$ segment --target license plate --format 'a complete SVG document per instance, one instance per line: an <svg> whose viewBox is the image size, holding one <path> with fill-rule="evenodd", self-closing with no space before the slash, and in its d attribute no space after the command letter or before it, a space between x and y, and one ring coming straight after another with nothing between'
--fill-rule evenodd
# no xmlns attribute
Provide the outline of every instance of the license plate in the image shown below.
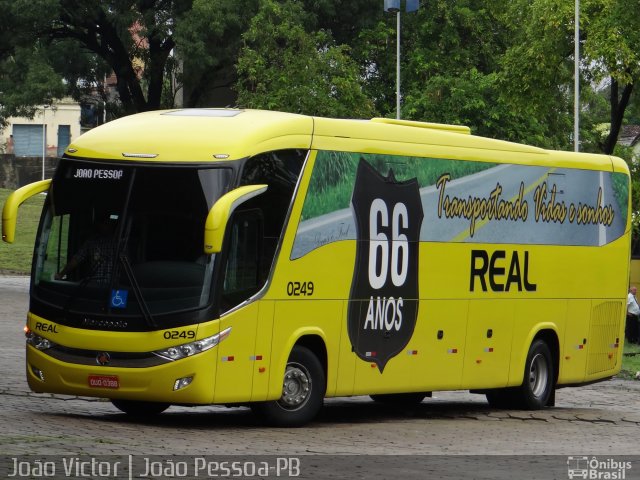
<svg viewBox="0 0 640 480"><path fill-rule="evenodd" d="M99 375L88 375L88 382L90 388L95 388L118 389L120 385L118 376Z"/></svg>

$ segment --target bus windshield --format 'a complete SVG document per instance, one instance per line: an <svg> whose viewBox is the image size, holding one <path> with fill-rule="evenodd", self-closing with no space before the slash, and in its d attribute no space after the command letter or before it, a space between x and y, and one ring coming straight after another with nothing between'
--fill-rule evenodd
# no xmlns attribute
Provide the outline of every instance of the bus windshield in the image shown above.
<svg viewBox="0 0 640 480"><path fill-rule="evenodd" d="M233 175L231 168L219 168L131 165L73 161L63 158L56 173L48 198L37 241L32 293L34 301L44 306L63 323L75 326L74 315L84 328L99 328L118 324L117 317L131 329L167 328L156 323L158 316L205 307L210 304L211 286L214 258L203 253L203 230L206 216L213 203L230 188Z"/></svg>

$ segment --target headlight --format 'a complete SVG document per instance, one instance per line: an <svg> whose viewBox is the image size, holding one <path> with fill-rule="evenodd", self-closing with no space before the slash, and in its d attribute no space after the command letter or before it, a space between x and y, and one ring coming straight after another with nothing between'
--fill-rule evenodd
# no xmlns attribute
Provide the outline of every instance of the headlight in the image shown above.
<svg viewBox="0 0 640 480"><path fill-rule="evenodd" d="M228 337L231 331L231 326L223 331L215 335L203 339L188 343L153 352L153 354L165 359L173 361L192 356L199 353L206 351L214 347L227 337Z"/></svg>
<svg viewBox="0 0 640 480"><path fill-rule="evenodd" d="M36 334L31 330L27 327L25 327L25 332L26 340L27 344L31 345L39 350L46 350L55 346L56 344L47 339Z"/></svg>

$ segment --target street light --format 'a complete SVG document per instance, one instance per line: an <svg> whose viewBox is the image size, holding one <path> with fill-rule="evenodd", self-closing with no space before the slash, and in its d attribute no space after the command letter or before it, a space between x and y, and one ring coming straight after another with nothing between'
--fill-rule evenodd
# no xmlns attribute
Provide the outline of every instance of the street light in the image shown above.
<svg viewBox="0 0 640 480"><path fill-rule="evenodd" d="M384 11L390 13L396 13L397 30L396 81L396 118L400 120L400 105L401 101L400 76L401 41L401 17L400 13L401 9L401 0L384 0ZM419 7L419 0L405 0L405 11L408 13L417 11Z"/></svg>
<svg viewBox="0 0 640 480"><path fill-rule="evenodd" d="M575 18L574 51L574 151L579 152L579 104L580 100L579 91L579 64L580 58L579 45L580 39L579 24L580 2L579 0L575 0Z"/></svg>

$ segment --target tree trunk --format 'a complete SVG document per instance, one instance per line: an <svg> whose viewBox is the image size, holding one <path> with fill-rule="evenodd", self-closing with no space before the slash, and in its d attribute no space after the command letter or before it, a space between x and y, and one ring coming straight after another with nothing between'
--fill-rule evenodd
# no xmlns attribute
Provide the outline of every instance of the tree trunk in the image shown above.
<svg viewBox="0 0 640 480"><path fill-rule="evenodd" d="M619 84L615 79L611 78L611 93L610 104L611 108L610 113L610 129L609 134L602 145L602 151L606 154L612 154L614 150L621 129L625 111L628 105L631 94L633 90L634 83L624 85L621 95L619 92Z"/></svg>

